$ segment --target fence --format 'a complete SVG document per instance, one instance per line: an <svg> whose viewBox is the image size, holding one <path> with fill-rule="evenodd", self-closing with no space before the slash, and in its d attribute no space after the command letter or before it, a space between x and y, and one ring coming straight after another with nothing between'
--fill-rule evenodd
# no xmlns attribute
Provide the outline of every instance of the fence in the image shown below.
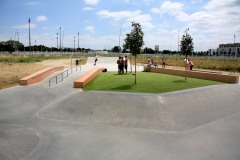
<svg viewBox="0 0 240 160"><path fill-rule="evenodd" d="M74 69L75 68L76 72L78 71L78 67L80 71L81 70L81 66L78 66L76 67L73 68L73 67L68 69L61 73L49 79L49 87L51 87L53 85L57 84L61 82L66 78L73 73Z"/></svg>

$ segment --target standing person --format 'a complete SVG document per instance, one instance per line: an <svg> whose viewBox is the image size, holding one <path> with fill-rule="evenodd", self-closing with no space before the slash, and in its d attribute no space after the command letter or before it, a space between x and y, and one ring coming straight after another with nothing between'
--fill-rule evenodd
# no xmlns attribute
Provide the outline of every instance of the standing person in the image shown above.
<svg viewBox="0 0 240 160"><path fill-rule="evenodd" d="M127 56L125 56L125 61L124 68L125 66L126 73L127 75L128 62Z"/></svg>
<svg viewBox="0 0 240 160"><path fill-rule="evenodd" d="M162 58L162 68L165 68L166 63L166 59L164 58Z"/></svg>
<svg viewBox="0 0 240 160"><path fill-rule="evenodd" d="M95 53L94 63L95 62L94 64L95 66L98 59L96 54Z"/></svg>
<svg viewBox="0 0 240 160"><path fill-rule="evenodd" d="M189 59L189 60L188 64L189 63L190 70L192 70L193 66L193 62Z"/></svg>
<svg viewBox="0 0 240 160"><path fill-rule="evenodd" d="M117 59L118 69L118 74L120 74L121 70L121 57L119 57L118 61Z"/></svg>
<svg viewBox="0 0 240 160"><path fill-rule="evenodd" d="M123 57L121 57L121 62L120 60L121 64L121 73L124 73L124 65L125 63Z"/></svg>

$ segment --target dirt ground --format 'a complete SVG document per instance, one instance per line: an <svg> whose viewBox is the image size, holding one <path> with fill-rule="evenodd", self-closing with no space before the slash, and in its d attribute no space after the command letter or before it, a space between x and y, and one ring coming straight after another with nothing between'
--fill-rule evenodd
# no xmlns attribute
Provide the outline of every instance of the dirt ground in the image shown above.
<svg viewBox="0 0 240 160"><path fill-rule="evenodd" d="M71 62L70 59L61 59L59 60L46 60L42 62L34 63L6 63L0 62L0 89L2 89L18 85L19 83L19 79L34 73L48 67L53 66L60 66L69 67L71 66ZM73 61L72 61L73 63L75 62Z"/></svg>

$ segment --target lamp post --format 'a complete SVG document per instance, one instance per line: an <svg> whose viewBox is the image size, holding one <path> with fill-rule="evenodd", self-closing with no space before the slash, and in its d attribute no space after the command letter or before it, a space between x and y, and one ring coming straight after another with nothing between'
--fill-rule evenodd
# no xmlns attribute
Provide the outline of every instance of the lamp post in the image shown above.
<svg viewBox="0 0 240 160"><path fill-rule="evenodd" d="M77 51L79 48L79 31L78 34L78 48Z"/></svg>
<svg viewBox="0 0 240 160"><path fill-rule="evenodd" d="M120 27L119 39L119 53L121 53L120 40L121 33L121 29Z"/></svg>
<svg viewBox="0 0 240 160"><path fill-rule="evenodd" d="M55 35L57 35L56 40L57 38L57 52L58 50L58 33Z"/></svg>
<svg viewBox="0 0 240 160"><path fill-rule="evenodd" d="M30 31L30 17L28 21L29 25L29 50L31 54L31 44Z"/></svg>
<svg viewBox="0 0 240 160"><path fill-rule="evenodd" d="M19 32L17 32L18 41L17 46L17 54L18 52L19 40Z"/></svg>
<svg viewBox="0 0 240 160"><path fill-rule="evenodd" d="M74 53L75 51L75 35L74 37Z"/></svg>
<svg viewBox="0 0 240 160"><path fill-rule="evenodd" d="M186 59L185 64L185 81L187 79L186 77L187 71L187 69L188 65L187 67L188 64L187 60L188 62L187 57L188 45L185 53L185 61ZM190 28L185 29L185 37L184 42L185 40L186 39L188 38L188 33L189 29Z"/></svg>
<svg viewBox="0 0 240 160"><path fill-rule="evenodd" d="M60 30L60 38L59 40L60 44L60 48L59 46L60 50L60 54L61 52L61 27L59 28Z"/></svg>
<svg viewBox="0 0 240 160"><path fill-rule="evenodd" d="M64 34L64 30L63 28L63 32L62 41L62 49L63 49L63 42ZM62 51L63 51L63 50L62 50Z"/></svg>
<svg viewBox="0 0 240 160"><path fill-rule="evenodd" d="M233 50L234 52L233 53L235 54L235 58L236 58L235 47L235 40L236 36L234 34L234 39Z"/></svg>

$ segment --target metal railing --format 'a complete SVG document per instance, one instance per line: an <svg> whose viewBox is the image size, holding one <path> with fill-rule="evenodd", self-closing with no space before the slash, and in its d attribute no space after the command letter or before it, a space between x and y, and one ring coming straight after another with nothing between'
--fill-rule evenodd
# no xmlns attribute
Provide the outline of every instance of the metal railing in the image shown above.
<svg viewBox="0 0 240 160"><path fill-rule="evenodd" d="M53 85L57 84L61 82L66 78L73 73L74 69L75 68L76 72L78 71L78 67L81 72L81 66L77 66L75 67L73 69L73 67L68 69L61 73L49 79L49 87L51 87Z"/></svg>

